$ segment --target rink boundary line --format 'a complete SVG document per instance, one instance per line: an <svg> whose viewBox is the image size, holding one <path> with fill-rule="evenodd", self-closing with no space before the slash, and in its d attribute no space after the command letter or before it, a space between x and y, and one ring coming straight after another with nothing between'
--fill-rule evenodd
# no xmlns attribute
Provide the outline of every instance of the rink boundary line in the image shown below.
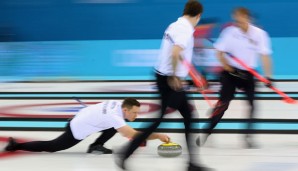
<svg viewBox="0 0 298 171"><path fill-rule="evenodd" d="M0 121L67 121L71 118L41 118L37 117L35 118L17 117L0 117ZM261 118L259 119L255 119L255 122L263 122L265 123L270 122L274 122L285 123L283 122L290 123L297 123L298 125L298 119L265 119ZM240 122L246 122L248 118L238 119L223 118L221 121L222 122L233 122L231 123ZM152 122L157 118L151 117L153 118L138 118L133 122ZM183 119L181 118L165 118L164 117L163 122L183 122ZM206 122L209 120L206 118L194 118L193 121L196 122Z"/></svg>
<svg viewBox="0 0 298 171"><path fill-rule="evenodd" d="M0 127L1 130L4 131L34 131L41 132L45 131L50 132L60 132L65 130L62 128L21 128L4 128ZM298 130L282 130L284 131L276 130L257 130L251 133L252 134L283 134L296 135L298 134ZM246 131L232 130L214 130L213 134L244 134L248 133ZM175 133L184 133L184 130L170 129L156 129L155 133L156 132ZM191 132L196 133L201 133L204 131L202 130L194 130ZM135 129L141 131L145 129Z"/></svg>
<svg viewBox="0 0 298 171"><path fill-rule="evenodd" d="M159 100L158 95L156 94L151 93L141 96L140 95L131 93L127 94L120 95L110 94L99 96L99 94L91 94L83 96L82 94L72 94L66 95L63 92L64 96L57 97L57 94L53 94L51 93L46 96L42 94L38 94L34 95L31 96L27 94L21 95L5 94L7 95L0 94L0 100L2 99L17 100L30 99L28 100L40 99L53 100L51 99L59 100L57 99L64 100L68 100L73 99L74 95L77 98L85 99L86 100L91 99L89 100L98 99L98 100L105 99L122 99L128 97L147 100ZM255 100L281 100L283 99L279 96L274 94L271 94L275 97L256 97ZM200 94L193 94L193 95L189 97L189 99L194 100L204 100L203 96ZM239 95L242 95L242 94L237 94L234 100L246 100L246 98L243 93L243 95L243 97L239 97ZM298 93L296 93L295 96L291 96L293 99L298 100ZM217 94L216 96L212 96L214 97L218 97Z"/></svg>
<svg viewBox="0 0 298 171"><path fill-rule="evenodd" d="M47 130L56 131L63 130L68 121L26 121L0 121L0 129L3 130ZM298 133L298 123L286 122L283 123L279 122L255 122L254 132L257 133L286 133L284 134ZM247 122L221 122L215 127L215 132L232 133L247 133ZM184 132L184 125L182 121L180 122L163 122L159 125L158 130L162 132ZM141 130L146 128L153 123L151 122L140 122L134 121L136 122L127 122L132 127ZM193 132L200 132L204 129L207 122L201 122L194 122L193 125L194 127Z"/></svg>

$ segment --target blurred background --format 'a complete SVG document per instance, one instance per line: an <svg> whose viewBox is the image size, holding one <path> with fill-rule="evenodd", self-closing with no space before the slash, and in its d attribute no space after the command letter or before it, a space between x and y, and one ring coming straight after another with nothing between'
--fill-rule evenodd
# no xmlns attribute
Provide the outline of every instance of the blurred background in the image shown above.
<svg viewBox="0 0 298 171"><path fill-rule="evenodd" d="M122 99L126 97L135 97L142 103L140 117L134 122L128 122L132 127L140 130L144 128L144 124L153 122L160 110L159 97L153 79L153 71L163 34L168 25L182 15L183 6L187 0L0 0L0 147L1 169L40 171L40 167L46 170L58 170L81 171L114 170L114 162L111 157L99 156L85 156L86 143L61 154L38 155L31 157L10 158L6 161L6 154L1 152L10 136L20 139L48 139L56 137L78 110L84 107L77 99L88 105L98 103L108 99ZM254 132L261 149L250 151L242 148L241 142L236 141L245 133L247 120L245 95L241 91L237 91L235 98L219 125L214 130L222 135L214 135L215 144L200 149L202 160L206 165L222 171L298 171L297 141L298 125L297 105L283 103L280 96L258 82L256 92L257 116ZM222 28L231 22L231 12L235 7L244 6L251 10L254 24L266 30L271 37L273 52L273 85L298 100L298 69L297 65L298 23L298 1L294 0L200 0L205 7L202 19L195 34L194 63L200 71L205 71L211 81L210 86L214 92L210 97L218 97L217 93L220 87L216 79L220 68L211 43L201 38L208 37L216 41ZM159 140L149 146L135 163L142 170L167 170L173 170L186 167L178 161L187 159L186 155L172 160L157 160L156 148ZM199 133L208 122L210 107L200 93L189 90L189 94L195 114L195 133ZM183 121L180 114L176 111L169 110L164 121L157 131L170 133L173 137L173 141L183 145L184 137L180 133L184 131ZM107 143L107 147L119 146L119 142L126 142L117 135L115 140ZM145 162L149 167L142 167ZM68 157L69 154L78 157Z"/></svg>
<svg viewBox="0 0 298 171"><path fill-rule="evenodd" d="M4 81L83 80L152 80L152 68L155 63L162 36L168 24L174 21L180 16L185 0L179 0L0 0L0 80ZM290 0L224 0L201 0L205 8L202 20L216 17L216 26L212 29L211 38L217 38L223 25L231 21L230 14L233 8L239 6L244 6L250 9L253 15L255 24L263 28L268 32L272 39L274 66L274 77L280 79L297 78L298 72L296 65L296 56L298 56L295 46L298 42L298 23L292 20L298 16L298 2ZM208 52L209 57L213 54Z"/></svg>

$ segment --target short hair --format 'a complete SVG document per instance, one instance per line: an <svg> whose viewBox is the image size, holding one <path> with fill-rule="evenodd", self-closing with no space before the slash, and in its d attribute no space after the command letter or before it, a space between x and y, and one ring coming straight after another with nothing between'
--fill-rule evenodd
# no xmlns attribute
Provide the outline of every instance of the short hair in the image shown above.
<svg viewBox="0 0 298 171"><path fill-rule="evenodd" d="M122 106L120 107L125 108L131 109L134 105L135 106L140 107L140 102L139 102L134 98L125 98L123 101Z"/></svg>
<svg viewBox="0 0 298 171"><path fill-rule="evenodd" d="M185 5L183 13L183 15L188 15L192 17L194 17L203 12L203 7L201 3L196 0L189 0Z"/></svg>
<svg viewBox="0 0 298 171"><path fill-rule="evenodd" d="M251 13L250 12L247 8L243 7L238 7L233 10L233 14L239 13L240 14L248 16L246 17L251 17Z"/></svg>

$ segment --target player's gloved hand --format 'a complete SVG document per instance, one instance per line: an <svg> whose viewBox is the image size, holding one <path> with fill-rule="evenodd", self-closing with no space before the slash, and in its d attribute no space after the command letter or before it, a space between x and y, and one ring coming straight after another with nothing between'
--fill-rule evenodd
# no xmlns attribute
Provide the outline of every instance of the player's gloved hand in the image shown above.
<svg viewBox="0 0 298 171"><path fill-rule="evenodd" d="M188 80L186 81L189 86L193 86L194 84L193 80Z"/></svg>
<svg viewBox="0 0 298 171"><path fill-rule="evenodd" d="M266 79L270 82L265 83L265 86L269 88L271 88L273 85L272 81L273 83L273 79L270 77L266 77Z"/></svg>
<svg viewBox="0 0 298 171"><path fill-rule="evenodd" d="M203 80L205 81L202 81L202 86L198 87L197 86L197 91L200 92L208 89L209 88L209 84L207 80Z"/></svg>

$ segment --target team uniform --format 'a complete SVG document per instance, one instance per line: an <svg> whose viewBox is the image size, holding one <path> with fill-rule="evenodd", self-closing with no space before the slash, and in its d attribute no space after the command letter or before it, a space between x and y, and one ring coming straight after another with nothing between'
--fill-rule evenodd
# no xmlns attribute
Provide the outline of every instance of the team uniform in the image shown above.
<svg viewBox="0 0 298 171"><path fill-rule="evenodd" d="M156 81L161 99L161 110L159 118L156 118L154 123L146 129L130 143L124 155L124 160L128 158L148 136L157 129L158 125L160 124L165 113L167 107L170 107L179 111L183 117L185 126L185 130L186 138L190 156L190 163L193 163L193 151L190 144L191 114L192 112L188 104L187 97L185 91L175 91L171 89L168 83L168 77L173 76L172 57L172 49L174 45L180 46L183 50L181 56L191 63L194 43L193 32L194 34L194 28L190 22L184 17L180 17L177 21L169 25L164 34L160 50L158 63L155 68ZM188 70L180 61L177 66L176 72L176 76L181 78L185 78L188 74Z"/></svg>
<svg viewBox="0 0 298 171"><path fill-rule="evenodd" d="M270 41L268 34L263 30L255 26L250 24L248 27L248 31L245 33L239 28L235 26L230 26L223 30L218 40L214 46L218 51L225 52L232 54L236 57L242 61L251 68L254 69L258 66L259 56L262 55L269 55L272 53ZM221 74L220 81L222 85L220 92L220 98L212 112L210 125L207 128L207 136L211 134L213 129L218 123L221 119L224 114L224 112L228 109L230 101L234 98L236 87L244 91L246 95L249 102L250 107L249 118L248 122L247 133L251 133L253 121L255 104L254 106L255 90L255 81L253 75L242 66L235 61L231 57L225 56L228 63L234 70L234 72L223 71ZM250 136L247 134L247 138Z"/></svg>
<svg viewBox="0 0 298 171"><path fill-rule="evenodd" d="M177 45L184 49L181 55L181 56L189 62L193 61L192 60L194 43L194 39L193 34L195 30L194 29L194 28L188 20L182 17L180 17L177 21L171 24L167 29L164 34L159 55L158 62L155 68L156 72L160 75L165 76L172 76L173 74L173 68L171 63L172 59L172 51L173 45ZM180 62L177 67L176 72L176 76L183 78L185 78L188 74L188 69Z"/></svg>
<svg viewBox="0 0 298 171"><path fill-rule="evenodd" d="M122 127L126 125L123 114L121 106L122 102L111 100L109 101L104 101L104 102L89 106L80 110L73 119L69 121L67 125L63 134L53 140L47 141L37 141L22 143L15 143L10 148L9 145L7 151L23 150L27 151L40 152L44 151L47 152L54 152L64 150L69 148L77 144L93 133L102 132L99 138L92 144L89 146L102 145L112 137L115 135L117 129Z"/></svg>

